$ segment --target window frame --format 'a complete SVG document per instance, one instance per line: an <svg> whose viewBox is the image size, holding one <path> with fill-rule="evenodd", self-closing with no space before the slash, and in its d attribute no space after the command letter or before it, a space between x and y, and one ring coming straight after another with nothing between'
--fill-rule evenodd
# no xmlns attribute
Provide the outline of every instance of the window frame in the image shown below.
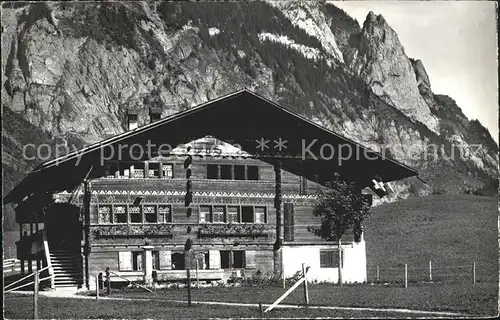
<svg viewBox="0 0 500 320"><path fill-rule="evenodd" d="M149 224L147 225L158 224L174 224L173 205L170 203L147 203L136 205L125 203L113 203L111 204L103 203L101 204L97 204L97 224L102 225L116 224L117 225L124 225L129 224L134 225ZM111 221L109 222L102 222L101 217L102 214L98 211L101 207L105 207L108 206L112 209L110 213ZM130 212L130 207L137 206L140 210L141 222L132 222L132 215ZM145 206L155 208L156 222L148 222L145 215L152 215L145 213ZM161 222L160 217L165 214L160 213L160 206L169 207L169 220ZM118 214L125 214L125 222L117 222L115 215ZM123 206L125 209L125 213L116 213L116 206Z"/></svg>
<svg viewBox="0 0 500 320"><path fill-rule="evenodd" d="M232 164L220 164L219 176L219 180L234 180L234 165ZM223 178L223 168L225 168L229 169L229 178ZM224 173L226 173L225 171Z"/></svg>
<svg viewBox="0 0 500 320"><path fill-rule="evenodd" d="M113 210L112 208L113 214L113 224L129 224L128 205L129 204L122 204L118 203L116 204L112 204ZM125 213L117 213L115 208L119 206L123 206L125 209ZM121 214L120 215L124 214L125 216L124 222L118 222L118 220L116 217L117 214Z"/></svg>
<svg viewBox="0 0 500 320"><path fill-rule="evenodd" d="M257 224L262 225L268 223L268 215L269 213L267 205L243 204L220 204L207 203L203 204L198 204L198 223L201 224ZM223 207L223 222L214 222L214 207ZM247 207L251 208L252 212L252 222L243 222L243 207ZM206 219L203 223L201 220L201 209L205 207L209 208L210 219ZM229 221L229 208L237 208L237 221ZM264 221L257 222L256 209L261 207L264 211Z"/></svg>
<svg viewBox="0 0 500 320"><path fill-rule="evenodd" d="M220 180L220 175L219 164L207 164L207 173L206 175L207 179L212 180ZM210 177L209 174L209 166L215 169L215 177Z"/></svg>
<svg viewBox="0 0 500 320"><path fill-rule="evenodd" d="M211 223L214 224L226 224L227 222L227 206L225 205L212 205L211 212L211 219L212 219ZM215 221L215 207L222 208L222 221Z"/></svg>
<svg viewBox="0 0 500 320"><path fill-rule="evenodd" d="M175 166L173 162L161 162L160 165L160 167L162 171L162 178L165 179L174 179L175 175ZM169 166L171 166L171 177L166 176L166 172L167 172L163 167L164 165Z"/></svg>
<svg viewBox="0 0 500 320"><path fill-rule="evenodd" d="M257 181L261 180L260 177L260 169L258 165L246 165L246 180L249 181ZM256 179L250 179L249 170L251 168L255 168L256 172Z"/></svg>
<svg viewBox="0 0 500 320"><path fill-rule="evenodd" d="M246 169L246 165L242 164L243 165L235 164L233 166L233 180L240 181L246 181L247 179ZM239 172L239 174L243 173L243 176L239 178L237 178L237 167L240 168L238 169L243 171L241 172Z"/></svg>
<svg viewBox="0 0 500 320"><path fill-rule="evenodd" d="M267 206L254 205L253 207L254 223L259 224L267 224L268 218L268 211ZM257 217L256 210L257 208L261 208L264 209L264 221L261 222L257 222Z"/></svg>
<svg viewBox="0 0 500 320"><path fill-rule="evenodd" d="M142 205L143 217L144 224L158 224L160 223L158 217L159 219L159 215L158 204L149 204L147 203ZM156 217L156 221L154 222L148 222L146 218L147 215L151 215L151 213L146 213L144 207L151 207L155 208L154 216Z"/></svg>
<svg viewBox="0 0 500 320"><path fill-rule="evenodd" d="M240 205L241 208L240 213L240 219L241 223L251 223L251 224L255 223L255 206L253 205ZM249 221L243 221L243 215L244 217L243 209L244 207L253 209L252 210L252 221L248 222Z"/></svg>
<svg viewBox="0 0 500 320"><path fill-rule="evenodd" d="M98 224L113 224L113 204L97 204L97 218ZM109 207L110 211L109 212L109 222L103 222L101 218L102 213L100 212L100 208L102 207Z"/></svg>
<svg viewBox="0 0 500 320"><path fill-rule="evenodd" d="M161 162L155 161L148 161L148 172L147 174L148 178L154 178L159 179L160 177L160 172L162 169L162 167ZM157 174L155 175L154 173L156 170ZM155 167L156 165L156 169Z"/></svg>
<svg viewBox="0 0 500 320"><path fill-rule="evenodd" d="M171 251L171 269L169 270L186 270L186 257L185 252L181 251ZM183 268L174 268L176 260L174 262L174 255L181 255L183 259L178 261L182 261L182 264Z"/></svg>
<svg viewBox="0 0 500 320"><path fill-rule="evenodd" d="M213 180L222 180L245 181L257 181L261 180L260 173L260 166L258 165L239 164L225 163L206 163L206 179ZM230 171L229 173L230 177L228 178L222 178L223 172L223 167L229 167ZM236 167L242 167L243 172L240 172L240 174L243 173L243 178L242 176L240 180L236 178ZM253 172L250 170L255 170L251 180L250 178L249 172ZM209 175L209 172L216 174L214 175ZM215 170L215 172L212 171Z"/></svg>
<svg viewBox="0 0 500 320"><path fill-rule="evenodd" d="M212 224L213 222L213 213L212 209L213 205L211 204L202 204L198 205L198 223L201 224ZM205 221L202 222L201 219L201 209L207 207L205 208L209 208L208 216L209 215L208 220L206 216L205 217Z"/></svg>
<svg viewBox="0 0 500 320"><path fill-rule="evenodd" d="M143 271L143 252L139 251L132 251L132 271ZM140 261L141 263L139 265L139 261L138 257L140 257Z"/></svg>
<svg viewBox="0 0 500 320"><path fill-rule="evenodd" d="M171 204L164 203L160 204L157 204L157 224L171 224L174 222L173 217L173 205ZM162 223L160 220L160 215L161 217L162 213L160 213L160 207L162 206L169 207L169 211L170 221L165 221L165 218Z"/></svg>
<svg viewBox="0 0 500 320"><path fill-rule="evenodd" d="M220 257L220 269L227 270L242 269L246 269L246 250L221 250L219 251ZM235 252L241 253L241 260L242 266L236 267L235 264ZM225 265L223 262L223 256L227 255L228 261L228 267L225 267Z"/></svg>
<svg viewBox="0 0 500 320"><path fill-rule="evenodd" d="M226 205L226 223L236 223L240 224L241 222L241 205ZM233 207L237 209L237 221L229 221L229 207Z"/></svg>
<svg viewBox="0 0 500 320"><path fill-rule="evenodd" d="M144 222L143 206L141 205L133 205L127 204L127 211L128 223L131 224L143 224ZM132 222L132 215L131 210L130 212L130 207L137 207L139 208L140 222ZM134 213L132 214L137 214L138 213Z"/></svg>

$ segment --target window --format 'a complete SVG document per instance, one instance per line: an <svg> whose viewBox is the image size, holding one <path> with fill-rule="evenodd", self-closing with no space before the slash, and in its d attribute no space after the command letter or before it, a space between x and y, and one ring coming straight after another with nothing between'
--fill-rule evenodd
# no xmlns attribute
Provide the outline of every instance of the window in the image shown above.
<svg viewBox="0 0 500 320"><path fill-rule="evenodd" d="M111 223L111 218L112 206L110 205L99 205L98 209L99 223Z"/></svg>
<svg viewBox="0 0 500 320"><path fill-rule="evenodd" d="M160 270L160 252L158 251L152 251L152 259L153 269L156 270Z"/></svg>
<svg viewBox="0 0 500 320"><path fill-rule="evenodd" d="M255 207L255 222L258 223L266 223L266 208L264 207Z"/></svg>
<svg viewBox="0 0 500 320"><path fill-rule="evenodd" d="M133 172L131 172L131 176L134 178L144 178L145 168L145 164L143 163L135 163L133 166Z"/></svg>
<svg viewBox="0 0 500 320"><path fill-rule="evenodd" d="M221 268L223 269L238 268L245 268L245 251L220 251L221 263Z"/></svg>
<svg viewBox="0 0 500 320"><path fill-rule="evenodd" d="M228 212L227 217L227 222L230 223L239 223L240 221L240 208L237 206L228 206L227 211Z"/></svg>
<svg viewBox="0 0 500 320"><path fill-rule="evenodd" d="M220 168L220 179L231 180L232 178L232 165L221 165Z"/></svg>
<svg viewBox="0 0 500 320"><path fill-rule="evenodd" d="M114 217L114 222L117 223L127 223L127 214L126 205L114 205L113 209Z"/></svg>
<svg viewBox="0 0 500 320"><path fill-rule="evenodd" d="M202 223L209 223L212 221L211 216L211 206L200 206L199 213L199 222Z"/></svg>
<svg viewBox="0 0 500 320"><path fill-rule="evenodd" d="M259 180L259 173L258 166L247 166L247 180Z"/></svg>
<svg viewBox="0 0 500 320"><path fill-rule="evenodd" d="M208 164L207 167L207 179L218 179L218 165L212 164Z"/></svg>
<svg viewBox="0 0 500 320"><path fill-rule="evenodd" d="M157 209L156 205L144 205L143 210L144 210L145 220L148 223L157 223L158 221L157 213Z"/></svg>
<svg viewBox="0 0 500 320"><path fill-rule="evenodd" d="M184 270L185 268L185 258L184 253L180 252L172 252L172 269L175 270Z"/></svg>
<svg viewBox="0 0 500 320"><path fill-rule="evenodd" d="M198 261L198 269L202 270L209 269L209 252L196 252L195 255L195 261L197 261ZM195 262L195 266L196 266L196 262Z"/></svg>
<svg viewBox="0 0 500 320"><path fill-rule="evenodd" d="M339 264L338 257L338 250L320 250L320 267L323 268L337 268Z"/></svg>
<svg viewBox="0 0 500 320"><path fill-rule="evenodd" d="M231 268L231 251L220 251L221 263L221 268L223 269L227 269Z"/></svg>
<svg viewBox="0 0 500 320"><path fill-rule="evenodd" d="M233 165L227 164L218 165L216 164L207 164L207 179L242 180L259 180L259 173L258 166ZM220 167L220 172L218 171Z"/></svg>
<svg viewBox="0 0 500 320"><path fill-rule="evenodd" d="M233 251L233 268L245 268L245 256L244 251Z"/></svg>
<svg viewBox="0 0 500 320"><path fill-rule="evenodd" d="M245 166L243 165L235 165L234 168L234 179L237 180L245 180Z"/></svg>
<svg viewBox="0 0 500 320"><path fill-rule="evenodd" d="M171 205L159 205L158 208L158 222L161 223L168 223L172 222L172 210Z"/></svg>
<svg viewBox="0 0 500 320"><path fill-rule="evenodd" d="M119 253L118 251L118 256L119 270L122 271L132 271L133 269L133 257L132 252L128 251L120 251Z"/></svg>
<svg viewBox="0 0 500 320"><path fill-rule="evenodd" d="M253 207L251 206L242 206L241 209L241 222L246 223L253 223L254 221L254 214Z"/></svg>
<svg viewBox="0 0 500 320"><path fill-rule="evenodd" d="M157 178L159 177L159 173L160 165L159 163L150 162L149 165L149 177L152 178Z"/></svg>
<svg viewBox="0 0 500 320"><path fill-rule="evenodd" d="M118 167L117 163L113 162L114 163L106 163L104 166L104 176L108 178L114 178L115 176L115 172L118 171Z"/></svg>
<svg viewBox="0 0 500 320"><path fill-rule="evenodd" d="M142 264L142 256L143 252L132 252L132 268L134 271L138 271L142 270L143 265Z"/></svg>
<svg viewBox="0 0 500 320"><path fill-rule="evenodd" d="M234 206L214 205L216 206L208 205L201 205L199 208L199 223L204 223L267 223L267 207L263 206L253 206L249 205L245 206Z"/></svg>
<svg viewBox="0 0 500 320"><path fill-rule="evenodd" d="M136 178L144 178L144 169L142 168L134 168L134 170L133 177Z"/></svg>
<svg viewBox="0 0 500 320"><path fill-rule="evenodd" d="M161 119L161 114L159 113L151 113L150 116L150 123L152 123Z"/></svg>
<svg viewBox="0 0 500 320"><path fill-rule="evenodd" d="M173 178L173 164L162 164L163 176L165 178Z"/></svg>
<svg viewBox="0 0 500 320"><path fill-rule="evenodd" d="M130 222L133 223L142 223L142 216L141 207L138 205L130 205L129 208Z"/></svg>
<svg viewBox="0 0 500 320"><path fill-rule="evenodd" d="M225 221L225 207L221 206L214 206L213 209L213 222L216 223L224 223Z"/></svg>

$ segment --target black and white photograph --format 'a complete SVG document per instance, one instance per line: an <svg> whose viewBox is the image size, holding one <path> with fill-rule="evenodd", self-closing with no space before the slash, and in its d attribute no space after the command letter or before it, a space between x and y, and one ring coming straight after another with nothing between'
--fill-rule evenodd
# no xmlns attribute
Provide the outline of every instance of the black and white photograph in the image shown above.
<svg viewBox="0 0 500 320"><path fill-rule="evenodd" d="M182 319L495 318L499 316L499 158L498 3L494 1L272 1L1 1L1 31L3 316L7 319Z"/></svg>

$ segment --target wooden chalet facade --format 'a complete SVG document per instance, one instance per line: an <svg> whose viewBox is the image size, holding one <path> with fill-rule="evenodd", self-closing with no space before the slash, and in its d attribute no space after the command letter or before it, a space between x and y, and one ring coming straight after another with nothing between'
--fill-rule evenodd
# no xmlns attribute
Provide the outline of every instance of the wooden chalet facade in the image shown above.
<svg viewBox="0 0 500 320"><path fill-rule="evenodd" d="M312 215L317 187L321 189L336 171L347 180L356 182L360 189L371 188L381 196L379 182L388 182L416 175L416 171L323 128L247 90L242 90L160 120L157 108L150 108L151 123L144 126L137 125L141 110L129 112L129 131L42 165L29 174L4 200L17 203L16 221L36 227L29 235L22 235L18 244L18 258L27 261L30 269L33 262L50 267L48 273L56 273L53 286L75 284L89 287L96 283L94 277L107 268L124 278L112 277L112 281L129 280L151 282L154 274L158 281L175 281L186 277L186 268L198 269L200 280L225 281L235 278L262 276L290 277L300 270L302 262L310 266L310 278L322 281L338 282L338 266L342 262L344 282L366 282L366 257L364 240L349 234L342 239L342 256L339 262L338 243L324 242L306 229L320 222ZM339 161L338 157L324 151L342 144L358 149L360 155Z"/></svg>

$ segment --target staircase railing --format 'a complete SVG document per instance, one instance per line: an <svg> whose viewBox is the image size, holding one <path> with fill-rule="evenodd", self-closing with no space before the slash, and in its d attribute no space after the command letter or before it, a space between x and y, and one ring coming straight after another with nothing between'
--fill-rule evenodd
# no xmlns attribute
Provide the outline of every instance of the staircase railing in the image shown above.
<svg viewBox="0 0 500 320"><path fill-rule="evenodd" d="M14 287L14 285L19 283L31 277L36 273L40 273L45 270L49 268L48 267L44 267L38 271L36 271L4 287L4 293L5 293L20 289L30 285L34 284L34 281L33 281ZM54 276L53 274L46 277L38 280L39 282L44 281L48 279L53 279L50 281L53 281Z"/></svg>
<svg viewBox="0 0 500 320"><path fill-rule="evenodd" d="M52 266L48 242L45 230L42 230L42 237L44 250L45 258L47 262L47 266L50 277L51 275L50 282L50 286L52 289L55 288L55 283L54 279L55 277L54 270Z"/></svg>

